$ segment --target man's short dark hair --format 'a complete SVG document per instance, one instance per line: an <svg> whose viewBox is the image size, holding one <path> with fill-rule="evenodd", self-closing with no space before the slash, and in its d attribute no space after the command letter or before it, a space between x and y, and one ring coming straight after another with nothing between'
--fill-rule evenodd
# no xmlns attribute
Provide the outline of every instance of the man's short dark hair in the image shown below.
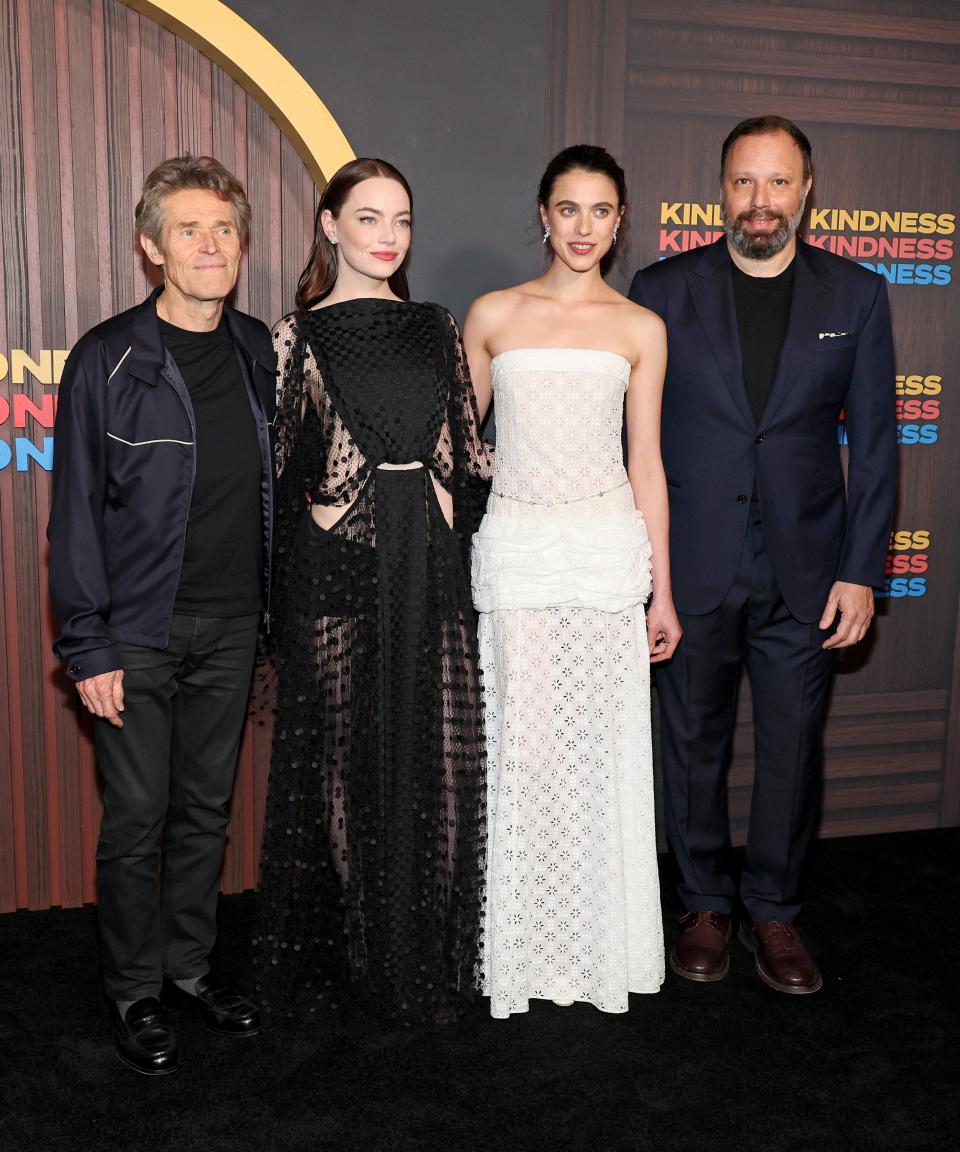
<svg viewBox="0 0 960 1152"><path fill-rule="evenodd" d="M813 173L811 144L805 133L793 122L783 117L775 115L767 115L743 120L734 127L723 142L721 153L720 180L723 180L727 156L735 141L744 136L767 134L778 131L782 131L789 135L797 145L802 155L803 171L803 180L808 180Z"/></svg>

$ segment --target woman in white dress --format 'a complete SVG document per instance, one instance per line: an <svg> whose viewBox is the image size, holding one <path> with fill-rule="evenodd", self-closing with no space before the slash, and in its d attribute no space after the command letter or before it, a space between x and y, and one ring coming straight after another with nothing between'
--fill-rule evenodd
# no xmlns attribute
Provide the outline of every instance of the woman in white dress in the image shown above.
<svg viewBox="0 0 960 1152"><path fill-rule="evenodd" d="M671 658L680 636L669 579L667 494L658 440L667 337L661 320L606 285L601 273L614 255L627 207L623 171L604 149L579 144L562 152L546 167L538 197L545 244L553 251L551 265L538 279L477 299L466 321L465 344L481 412L496 398L497 444L493 489L473 550L472 592L479 614L488 752L489 823L484 978L494 1018L528 1010L530 998L589 1003L606 1012L626 1012L629 992L653 993L663 982L664 956L655 842L648 663ZM629 469L623 467L621 435L625 410Z"/></svg>

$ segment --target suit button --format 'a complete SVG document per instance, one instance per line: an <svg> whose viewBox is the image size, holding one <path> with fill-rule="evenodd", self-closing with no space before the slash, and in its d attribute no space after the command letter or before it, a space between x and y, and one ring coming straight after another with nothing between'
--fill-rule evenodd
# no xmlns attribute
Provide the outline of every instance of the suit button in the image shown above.
<svg viewBox="0 0 960 1152"><path fill-rule="evenodd" d="M762 444L764 440L764 436L762 434L758 434L755 438L755 444Z"/></svg>
<svg viewBox="0 0 960 1152"><path fill-rule="evenodd" d="M742 494L737 496L737 503L741 505L748 503L748 497Z"/></svg>
<svg viewBox="0 0 960 1152"><path fill-rule="evenodd" d="M74 663L69 666L68 671L72 676L76 676L80 674L81 668L78 664Z"/></svg>

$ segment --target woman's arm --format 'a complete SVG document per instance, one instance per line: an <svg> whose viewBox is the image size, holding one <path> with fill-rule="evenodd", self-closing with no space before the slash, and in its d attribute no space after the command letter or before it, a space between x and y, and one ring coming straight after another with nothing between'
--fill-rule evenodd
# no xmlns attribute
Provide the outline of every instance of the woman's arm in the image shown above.
<svg viewBox="0 0 960 1152"><path fill-rule="evenodd" d="M435 470L441 482L446 486L452 482L456 473L489 483L493 470L493 446L482 439L480 430L482 418L463 341L455 319L446 309L441 309L441 322L444 332L445 354L451 375L450 379L447 418L443 427L434 460ZM489 394L489 361L487 375Z"/></svg>
<svg viewBox="0 0 960 1152"><path fill-rule="evenodd" d="M660 449L660 422L663 385L666 366L667 346L665 327L660 319L648 311L639 309L635 321L637 354L626 395L626 418L628 473L636 507L643 513L653 552L652 562L653 596L647 611L647 627L651 662L660 662L671 658L680 639L681 631L672 600L669 557L669 519L667 491Z"/></svg>
<svg viewBox="0 0 960 1152"><path fill-rule="evenodd" d="M295 316L291 314L280 319L273 327L271 335L277 362L276 414L274 419L275 459L277 476L282 476L298 446L299 432L303 417L303 379L302 362L304 347L298 328Z"/></svg>
<svg viewBox="0 0 960 1152"><path fill-rule="evenodd" d="M470 539L483 514L493 471L493 446L482 439L480 432L480 417L462 339L454 317L446 310L438 306L445 360L449 376L446 418L441 429L431 468L435 480L446 492L438 491L438 500L448 521L461 538L466 568L469 572Z"/></svg>
<svg viewBox="0 0 960 1152"><path fill-rule="evenodd" d="M481 422L485 419L492 401L491 368L492 353L490 345L499 323L502 310L504 293L491 293L476 299L469 309L464 327L463 342Z"/></svg>

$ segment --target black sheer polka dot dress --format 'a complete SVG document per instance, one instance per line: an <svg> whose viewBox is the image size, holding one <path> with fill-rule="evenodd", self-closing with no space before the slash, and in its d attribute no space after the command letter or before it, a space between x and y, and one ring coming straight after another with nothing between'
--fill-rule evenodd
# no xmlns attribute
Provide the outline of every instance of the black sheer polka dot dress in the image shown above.
<svg viewBox="0 0 960 1152"><path fill-rule="evenodd" d="M357 1005L402 1023L451 1020L478 991L486 825L481 688L475 626L465 558L485 501L492 468L492 450L479 437L477 409L455 320L438 305L359 299L285 317L273 331L279 362L277 437L278 481L272 638L278 667L277 711L261 869L261 918L254 949L259 994L267 1010L297 1015ZM310 512L315 503L341 513L331 528L323 529ZM454 529L448 527L433 478L453 497Z"/></svg>

